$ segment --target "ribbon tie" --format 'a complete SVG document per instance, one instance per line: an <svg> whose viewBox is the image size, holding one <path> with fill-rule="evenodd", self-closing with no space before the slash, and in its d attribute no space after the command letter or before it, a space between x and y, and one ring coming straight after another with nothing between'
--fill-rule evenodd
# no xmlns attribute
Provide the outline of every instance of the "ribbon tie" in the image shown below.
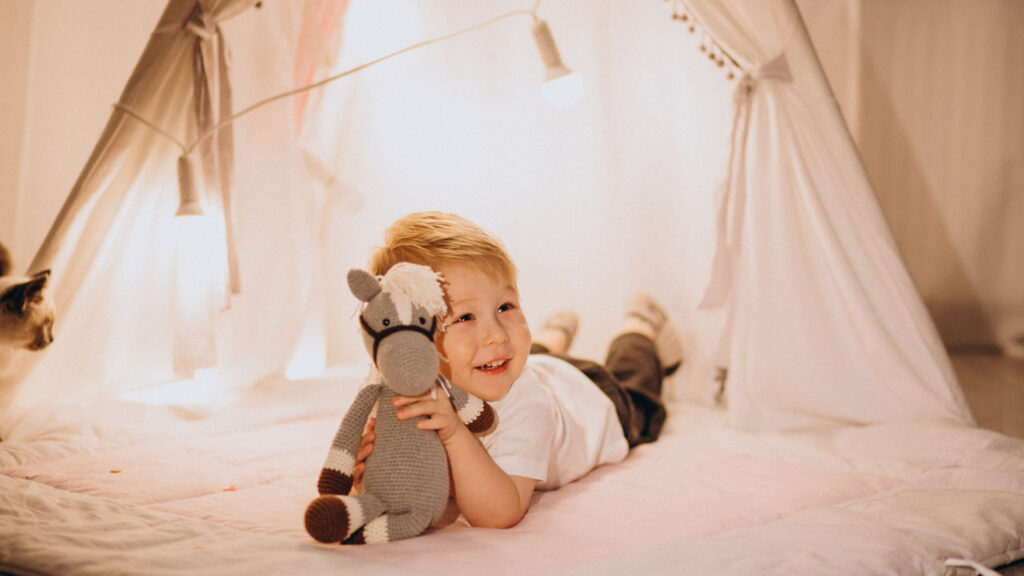
<svg viewBox="0 0 1024 576"><path fill-rule="evenodd" d="M210 40L217 34L219 30L215 19L202 9L201 5L197 2L185 24L184 28L198 37L204 40Z"/></svg>
<svg viewBox="0 0 1024 576"><path fill-rule="evenodd" d="M775 58L759 67L751 73L747 72L739 80L733 92L734 113L728 173L718 194L716 214L716 242L710 278L699 305L700 309L721 306L728 296L732 283L732 269L741 244L746 192L746 153L749 129L751 105L758 83L768 80L792 82L792 77L784 52L780 52Z"/></svg>
<svg viewBox="0 0 1024 576"><path fill-rule="evenodd" d="M193 92L198 133L201 137L214 129L218 123L232 116L232 92L228 70L228 54L216 17L203 9L202 2L197 2L182 28L196 36L193 51ZM219 191L221 197L207 199L218 203L222 209L225 227L228 280L230 292L237 294L240 290L240 284L236 243L234 237L231 195L234 163L233 129L229 123L198 143L204 184L207 189Z"/></svg>

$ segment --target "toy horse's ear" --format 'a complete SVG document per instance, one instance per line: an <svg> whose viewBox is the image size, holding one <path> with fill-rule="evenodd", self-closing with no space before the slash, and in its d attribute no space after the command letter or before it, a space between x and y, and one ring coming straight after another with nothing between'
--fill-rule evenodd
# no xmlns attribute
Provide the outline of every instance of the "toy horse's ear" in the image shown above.
<svg viewBox="0 0 1024 576"><path fill-rule="evenodd" d="M379 280L367 271L360 269L351 269L346 277L351 291L358 299L364 302L368 302L380 293L382 289Z"/></svg>

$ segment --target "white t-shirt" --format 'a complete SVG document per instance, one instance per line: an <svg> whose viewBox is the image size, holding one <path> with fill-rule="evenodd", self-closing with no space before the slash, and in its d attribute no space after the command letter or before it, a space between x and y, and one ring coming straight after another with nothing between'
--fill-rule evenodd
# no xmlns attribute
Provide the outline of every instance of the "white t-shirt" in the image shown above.
<svg viewBox="0 0 1024 576"><path fill-rule="evenodd" d="M611 400L585 375L571 364L548 355L530 355L523 372L504 399L490 403L498 415L497 428L480 439L492 458L507 474L538 479L537 490L550 490L572 482L601 464L621 461L628 453L629 448Z"/></svg>

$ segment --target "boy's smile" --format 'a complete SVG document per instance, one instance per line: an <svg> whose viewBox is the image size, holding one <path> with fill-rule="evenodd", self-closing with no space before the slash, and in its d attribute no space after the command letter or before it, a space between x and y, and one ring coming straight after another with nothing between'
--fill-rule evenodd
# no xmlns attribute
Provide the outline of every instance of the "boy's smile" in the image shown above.
<svg viewBox="0 0 1024 576"><path fill-rule="evenodd" d="M487 401L497 401L505 396L524 368L530 348L531 336L515 287L505 278L465 264L451 264L440 266L450 310L444 320L445 332L438 337L438 349L448 362L442 360L440 365L442 373L461 388Z"/></svg>

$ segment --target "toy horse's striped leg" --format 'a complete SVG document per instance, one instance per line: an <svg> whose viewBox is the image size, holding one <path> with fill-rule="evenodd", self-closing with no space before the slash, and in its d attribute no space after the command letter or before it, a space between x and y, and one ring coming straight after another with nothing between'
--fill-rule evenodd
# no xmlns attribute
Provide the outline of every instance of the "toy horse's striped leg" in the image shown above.
<svg viewBox="0 0 1024 576"><path fill-rule="evenodd" d="M469 394L461 388L451 383L439 374L437 382L447 393L460 420L475 434L483 434L489 431L495 423L496 416L492 407L480 398Z"/></svg>
<svg viewBox="0 0 1024 576"><path fill-rule="evenodd" d="M432 519L431 512L423 510L411 510L405 512L384 514L366 523L364 527L355 532L347 543L377 543L395 541L420 535L430 526Z"/></svg>
<svg viewBox="0 0 1024 576"><path fill-rule="evenodd" d="M370 495L343 496L337 495L323 495L313 500L307 507L305 514L305 526L308 533L316 540L325 543L339 543L347 540L368 522L380 516L385 510L385 505L377 497Z"/></svg>

